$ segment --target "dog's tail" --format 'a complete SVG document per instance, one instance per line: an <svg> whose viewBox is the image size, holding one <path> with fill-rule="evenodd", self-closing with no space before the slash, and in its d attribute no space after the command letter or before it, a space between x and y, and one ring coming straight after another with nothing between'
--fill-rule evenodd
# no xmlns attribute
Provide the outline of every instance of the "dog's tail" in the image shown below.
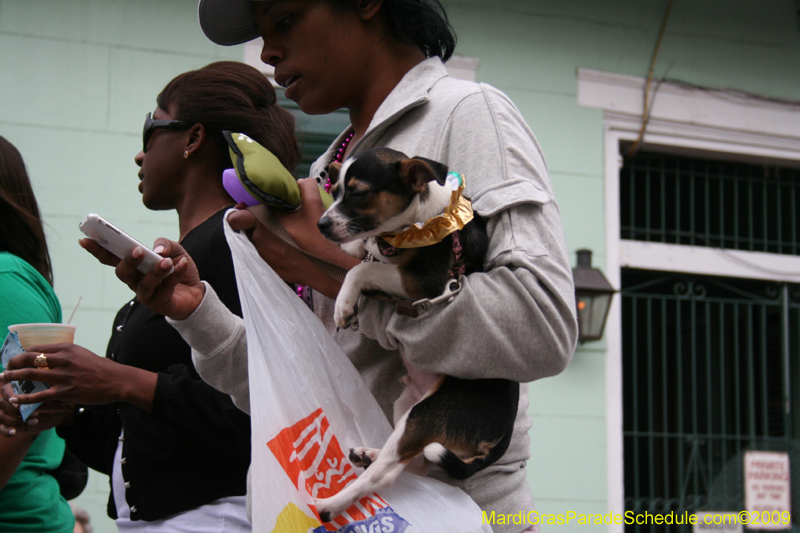
<svg viewBox="0 0 800 533"><path fill-rule="evenodd" d="M506 452L510 444L511 436L509 433L495 445L491 449L488 454L482 457L475 457L467 461L462 460L459 456L446 448L441 444L436 442L432 443L425 447L423 453L426 460L438 465L452 478L458 480L466 479L495 462Z"/></svg>

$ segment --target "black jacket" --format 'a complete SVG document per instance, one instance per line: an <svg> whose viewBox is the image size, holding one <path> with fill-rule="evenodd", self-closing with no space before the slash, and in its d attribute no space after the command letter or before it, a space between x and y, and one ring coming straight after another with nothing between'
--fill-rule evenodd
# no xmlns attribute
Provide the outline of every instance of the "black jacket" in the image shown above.
<svg viewBox="0 0 800 533"><path fill-rule="evenodd" d="M58 434L65 439L69 448L89 467L111 476L114 458L120 434L124 428L122 473L124 480L131 484L126 491L126 499L131 508L131 519L151 521L194 508L223 497L246 495L246 472L250 462L250 418L235 407L228 396L217 391L202 381L192 365L190 348L162 316L154 313L134 300L125 305L117 314L106 356L118 362L159 373L151 414L125 403L82 407L86 410L77 416L74 425L58 427ZM209 282L230 310L241 317L241 312L231 256L222 225L223 212L219 212L187 235L181 243L197 264L201 278ZM108 500L108 516L117 518L113 492Z"/></svg>

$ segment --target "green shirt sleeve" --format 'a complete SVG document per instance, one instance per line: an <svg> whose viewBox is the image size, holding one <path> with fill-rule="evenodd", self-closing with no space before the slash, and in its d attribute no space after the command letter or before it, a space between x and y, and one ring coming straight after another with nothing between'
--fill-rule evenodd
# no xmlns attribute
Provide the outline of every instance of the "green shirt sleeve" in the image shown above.
<svg viewBox="0 0 800 533"><path fill-rule="evenodd" d="M6 252L0 252L0 328L2 328L2 338L4 339L9 325L24 323L49 322L61 322L62 318L61 306L52 288L47 282L33 267L23 260Z"/></svg>
<svg viewBox="0 0 800 533"><path fill-rule="evenodd" d="M51 533L69 533L73 531L74 519L68 504L61 496L57 481L45 471L58 467L62 459L65 446L64 441L51 429L40 434L6 486L0 493L0 531ZM40 273L25 261L7 252L0 252L0 342L6 338L9 325L24 323L61 322L62 318L61 306L53 289Z"/></svg>

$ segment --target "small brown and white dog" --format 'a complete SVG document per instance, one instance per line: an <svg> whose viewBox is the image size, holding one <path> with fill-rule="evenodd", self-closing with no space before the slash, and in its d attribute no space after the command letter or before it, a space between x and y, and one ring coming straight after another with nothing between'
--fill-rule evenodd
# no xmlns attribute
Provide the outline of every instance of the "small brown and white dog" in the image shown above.
<svg viewBox="0 0 800 533"><path fill-rule="evenodd" d="M453 278L461 252L467 274L482 268L488 244L485 222L477 215L458 232L449 234L436 244L413 248L395 248L386 244L380 235L397 232L416 223L423 223L441 214L450 203L453 188L445 185L449 169L444 165L421 157L409 158L401 152L378 147L330 167L334 201L318 223L321 233L355 255L363 257L365 249L379 261L361 263L348 272L335 304L335 320L338 327L346 327L355 320L358 300L362 294L384 293L394 297L416 300L440 296ZM382 449L357 448L350 451L350 460L357 466L370 467L352 483L335 495L315 502L320 517L325 523L339 515L360 498L393 483L410 461L422 454L426 460L439 465L454 479L465 479L499 459L509 447L519 402L519 383L502 379L463 379L421 371L404 360L409 374L402 379L406 389L394 404L395 429Z"/></svg>

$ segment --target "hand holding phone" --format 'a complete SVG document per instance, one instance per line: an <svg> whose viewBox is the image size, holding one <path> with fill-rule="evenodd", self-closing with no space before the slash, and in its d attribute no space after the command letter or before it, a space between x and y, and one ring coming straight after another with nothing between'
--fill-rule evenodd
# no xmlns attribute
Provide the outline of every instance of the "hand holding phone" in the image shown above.
<svg viewBox="0 0 800 533"><path fill-rule="evenodd" d="M79 225L79 229L88 237L95 241L118 258L122 259L134 249L139 246L144 252L144 258L136 269L145 275L164 258L147 247L97 214L91 213Z"/></svg>

